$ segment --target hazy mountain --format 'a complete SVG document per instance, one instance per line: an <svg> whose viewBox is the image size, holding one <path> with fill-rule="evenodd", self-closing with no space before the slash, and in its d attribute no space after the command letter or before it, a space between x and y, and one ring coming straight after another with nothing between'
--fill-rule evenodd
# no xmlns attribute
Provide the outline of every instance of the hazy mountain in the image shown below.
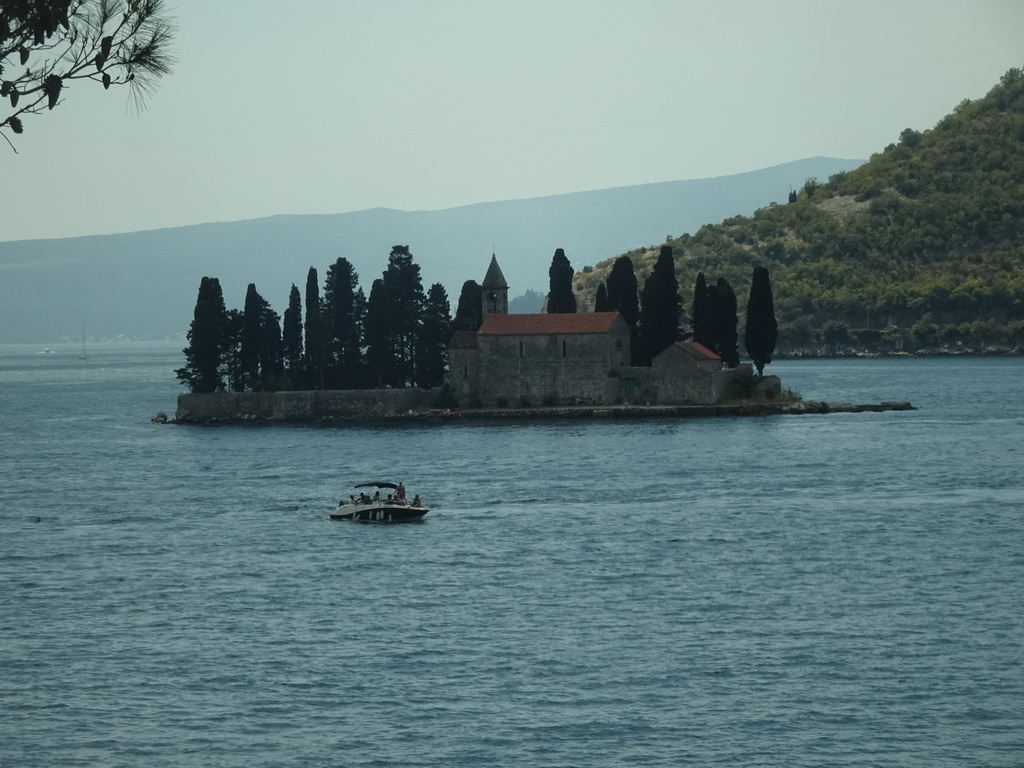
<svg viewBox="0 0 1024 768"><path fill-rule="evenodd" d="M0 342L46 342L63 338L78 339L84 322L89 336L158 337L184 333L189 327L201 276L218 276L229 308L242 306L247 284L252 281L278 312L284 312L291 283L303 287L309 266L316 266L322 283L328 266L341 255L353 262L365 291L386 266L392 245L408 245L421 268L425 288L436 281L446 285L454 310L464 280L482 280L493 248L514 297L532 289L546 294L550 261L556 248L563 248L576 270L638 247L660 242L734 215L746 215L771 202L783 202L810 177L822 179L857 166L863 161L818 157L737 175L699 180L669 182L418 212L377 209L334 215L296 215L121 234L62 239L0 242Z"/></svg>

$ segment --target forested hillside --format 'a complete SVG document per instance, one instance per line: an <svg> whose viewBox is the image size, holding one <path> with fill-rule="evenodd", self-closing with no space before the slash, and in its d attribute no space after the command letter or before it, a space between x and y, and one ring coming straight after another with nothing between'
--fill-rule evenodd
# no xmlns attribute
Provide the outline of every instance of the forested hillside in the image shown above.
<svg viewBox="0 0 1024 768"><path fill-rule="evenodd" d="M963 102L931 130L904 129L898 139L859 168L832 176L826 183L812 179L790 194L789 204L769 205L749 217L737 216L667 242L674 247L680 289L688 309L699 271L711 281L723 276L731 283L744 307L754 265L770 269L780 330L779 351L862 349L872 350L995 351L1024 348L1024 71L1012 68L984 98ZM611 269L613 258L577 274L574 287L591 307L598 286ZM657 257L657 249L630 251L641 285Z"/></svg>

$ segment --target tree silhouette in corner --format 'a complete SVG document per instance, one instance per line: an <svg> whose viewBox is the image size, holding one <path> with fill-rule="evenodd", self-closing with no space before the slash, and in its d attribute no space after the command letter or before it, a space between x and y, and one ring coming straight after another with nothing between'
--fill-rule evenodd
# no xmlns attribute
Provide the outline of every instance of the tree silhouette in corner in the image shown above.
<svg viewBox="0 0 1024 768"><path fill-rule="evenodd" d="M0 117L0 133L10 143L3 128L20 135L24 130L24 117L51 110L60 103L64 88L69 82L91 80L107 88L127 85L137 110L144 106L145 97L155 89L157 80L171 71L174 61L168 50L174 31L163 0L3 0L0 11L0 96L10 101L9 113ZM20 73L7 72L16 66L23 68Z"/></svg>

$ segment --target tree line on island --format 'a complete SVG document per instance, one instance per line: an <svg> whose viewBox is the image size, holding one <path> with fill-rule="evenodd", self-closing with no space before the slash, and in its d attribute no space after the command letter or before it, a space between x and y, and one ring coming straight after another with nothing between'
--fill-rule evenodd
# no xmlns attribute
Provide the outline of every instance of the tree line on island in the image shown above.
<svg viewBox="0 0 1024 768"><path fill-rule="evenodd" d="M407 245L395 245L390 254L386 271L372 283L368 298L360 286L357 273L348 259L338 258L327 271L321 296L317 268L309 267L303 297L295 283L290 288L288 307L281 318L250 282L242 311L227 310L218 278L202 277L193 320L187 335L186 364L175 373L193 392L312 389L347 389L418 386L428 388L443 384L451 325L449 299L442 284L434 284L424 293L420 272Z"/></svg>
<svg viewBox="0 0 1024 768"><path fill-rule="evenodd" d="M242 311L226 308L219 278L203 276L184 351L185 363L175 374L192 392L437 387L446 382L448 341L455 330L475 331L483 322L482 288L474 279L463 283L454 319L445 287L436 282L424 293L420 272L407 245L393 246L385 272L372 283L368 298L359 286L358 275L348 260L340 257L327 270L322 295L315 266L308 269L304 298L293 283L283 320L250 282ZM739 365L736 295L724 277L709 287L700 273L694 288L692 327L687 330L671 247L663 246L657 264L640 291L630 257L620 257L598 292L597 312L618 311L633 330L632 365L650 365L652 357L676 341L690 338L719 355L728 367ZM745 345L760 375L771 358L777 333L768 270L755 268L747 310ZM547 313L576 313L578 308L572 285L574 272L562 249L556 249L549 272L550 286L546 308Z"/></svg>

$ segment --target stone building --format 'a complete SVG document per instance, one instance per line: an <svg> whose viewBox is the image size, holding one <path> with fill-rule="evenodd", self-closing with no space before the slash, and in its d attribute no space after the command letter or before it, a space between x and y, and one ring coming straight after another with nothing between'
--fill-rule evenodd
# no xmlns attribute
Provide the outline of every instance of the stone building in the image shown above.
<svg viewBox="0 0 1024 768"><path fill-rule="evenodd" d="M579 314L487 314L478 332L457 332L449 349L449 382L461 397L486 405L528 403L535 405L578 402L597 403L611 402L620 396L621 382L611 373L628 364L630 352L630 328L617 312Z"/></svg>
<svg viewBox="0 0 1024 768"><path fill-rule="evenodd" d="M733 379L751 370L749 363L736 369L723 369L720 357L694 342L678 342L656 355L650 367L630 367L630 327L617 312L562 314L508 314L508 285L493 254L481 288L483 323L477 331L456 331L449 344L449 382L461 404L486 406L517 405L645 403L672 404L714 404L728 397Z"/></svg>

